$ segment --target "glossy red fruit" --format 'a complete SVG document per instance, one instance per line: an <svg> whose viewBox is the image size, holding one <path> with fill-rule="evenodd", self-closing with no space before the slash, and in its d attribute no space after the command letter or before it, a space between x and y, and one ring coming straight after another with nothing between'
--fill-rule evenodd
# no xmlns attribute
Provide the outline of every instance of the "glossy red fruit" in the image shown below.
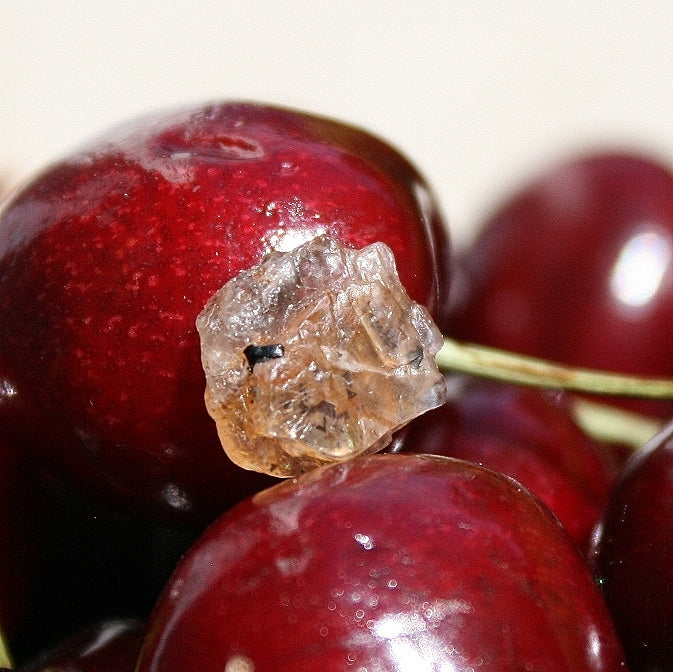
<svg viewBox="0 0 673 672"><path fill-rule="evenodd" d="M460 304L445 329L454 337L581 366L642 375L672 376L673 356L669 329L673 316L673 176L668 168L643 155L615 152L577 157L554 167L507 200L482 226L476 239L460 260L463 271ZM636 406L667 418L673 407L668 401Z"/></svg>
<svg viewBox="0 0 673 672"><path fill-rule="evenodd" d="M619 631L632 672L673 669L673 548L673 424L669 424L662 432L651 440L646 447L631 458L613 492L609 506L602 522L598 527L590 557Z"/></svg>
<svg viewBox="0 0 673 672"><path fill-rule="evenodd" d="M116 619L97 623L74 633L48 650L19 666L18 672L55 672L59 670L70 672L133 672L139 649L143 632L143 623L132 619Z"/></svg>
<svg viewBox="0 0 673 672"><path fill-rule="evenodd" d="M226 102L155 116L125 127L47 170L15 196L0 213L0 352L14 368L14 400L33 409L13 416L15 444L32 450L88 490L144 513L153 511L173 518L208 519L242 497L272 482L234 467L224 456L202 398L205 385L194 321L210 295L235 274L259 261L270 249L287 249L323 232L357 248L380 239L394 250L402 280L412 297L436 312L447 284L442 276L448 251L447 235L434 201L422 177L396 150L366 132L335 121L260 105Z"/></svg>
<svg viewBox="0 0 673 672"><path fill-rule="evenodd" d="M558 393L474 379L449 378L450 398L444 405L416 419L409 425L400 447L401 452L428 453L468 460L515 478L541 499L557 516L581 550L586 553L593 528L603 514L613 484L620 466L605 447L588 437L575 423L568 397Z"/></svg>
<svg viewBox="0 0 673 672"><path fill-rule="evenodd" d="M35 587L40 575L38 558L43 549L44 521L41 510L40 493L35 490L36 481L24 455L13 452L5 442L0 441L0 629L11 641L19 629L35 593Z"/></svg>
<svg viewBox="0 0 673 672"><path fill-rule="evenodd" d="M179 564L150 617L136 672L227 670L328 672L345 670L410 671L455 669L572 671L621 669L622 657L607 610L583 560L561 526L536 499L510 479L467 462L426 455L376 455L321 469L253 496L223 516L210 527Z"/></svg>
<svg viewBox="0 0 673 672"><path fill-rule="evenodd" d="M33 599L21 622L21 627L11 641L11 651L18 661L26 660L92 624L124 616L143 620L148 614L178 560L196 538L196 532L190 529L170 527L112 510L75 492L49 492L49 516L40 531L42 541L39 580L33 584ZM49 491L43 483L41 489Z"/></svg>

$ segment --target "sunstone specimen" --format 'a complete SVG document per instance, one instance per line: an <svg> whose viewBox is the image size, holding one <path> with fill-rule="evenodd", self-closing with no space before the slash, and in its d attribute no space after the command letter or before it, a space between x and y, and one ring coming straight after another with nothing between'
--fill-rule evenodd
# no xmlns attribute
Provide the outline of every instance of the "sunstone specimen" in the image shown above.
<svg viewBox="0 0 673 672"><path fill-rule="evenodd" d="M424 307L412 301L399 280L392 251L381 242L356 251L322 235L288 252L272 252L258 265L234 277L211 298L196 321L207 384L205 398L208 411L216 423L222 446L231 460L242 467L282 477L295 476L324 463L341 461L385 448L394 432L418 415L443 403L447 394L444 379L434 361L443 338Z"/></svg>

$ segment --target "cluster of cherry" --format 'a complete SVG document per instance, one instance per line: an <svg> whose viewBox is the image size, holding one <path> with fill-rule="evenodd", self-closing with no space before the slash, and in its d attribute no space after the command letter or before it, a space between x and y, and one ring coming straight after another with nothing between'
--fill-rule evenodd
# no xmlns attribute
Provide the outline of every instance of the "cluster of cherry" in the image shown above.
<svg viewBox="0 0 673 672"><path fill-rule="evenodd" d="M594 671L669 669L673 664L673 451L665 421L673 415L671 402L599 399L445 371L449 401L399 429L385 453L329 462L288 481L240 468L228 459L205 405L197 317L215 291L273 251L284 251L322 235L358 249L380 240L392 250L404 288L451 337L578 366L652 377L673 375L669 331L673 310L673 176L653 160L621 153L578 157L555 168L511 199L485 223L469 249L453 252L439 206L421 175L397 150L358 128L295 111L244 102L170 111L103 139L48 169L5 201L0 217L0 619L4 643L0 663L33 672L60 667L88 672L190 672L498 670ZM251 408L259 396L252 385L237 408ZM245 367L255 376L277 354Z"/></svg>

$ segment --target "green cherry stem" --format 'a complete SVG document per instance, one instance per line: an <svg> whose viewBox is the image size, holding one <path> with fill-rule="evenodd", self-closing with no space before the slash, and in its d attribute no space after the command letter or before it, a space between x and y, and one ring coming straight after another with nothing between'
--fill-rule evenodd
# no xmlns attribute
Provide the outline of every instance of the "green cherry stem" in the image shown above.
<svg viewBox="0 0 673 672"><path fill-rule="evenodd" d="M13 669L13 664L12 659L10 655L6 639L1 629L0 631L0 669Z"/></svg>
<svg viewBox="0 0 673 672"><path fill-rule="evenodd" d="M437 367L446 372L458 372L505 381L516 384L566 390L591 394L658 399L673 399L673 380L667 379L638 377L587 369L569 367L544 360L468 343L460 343L445 337L443 346L436 356Z"/></svg>
<svg viewBox="0 0 673 672"><path fill-rule="evenodd" d="M436 357L437 366L445 372L454 372L489 378L515 384L579 392L586 394L659 399L673 399L673 380L630 376L595 370L569 367L548 361L474 344L456 342L445 337L443 345ZM608 404L578 397L573 402L573 411L576 421L586 433L601 441L626 444L635 449L640 448L663 427L661 421L617 408Z"/></svg>
<svg viewBox="0 0 673 672"><path fill-rule="evenodd" d="M572 410L576 422L587 434L603 442L625 444L636 451L643 446L654 436L663 429L664 423L657 419L630 412L610 405L597 402L583 398L578 398L572 401Z"/></svg>

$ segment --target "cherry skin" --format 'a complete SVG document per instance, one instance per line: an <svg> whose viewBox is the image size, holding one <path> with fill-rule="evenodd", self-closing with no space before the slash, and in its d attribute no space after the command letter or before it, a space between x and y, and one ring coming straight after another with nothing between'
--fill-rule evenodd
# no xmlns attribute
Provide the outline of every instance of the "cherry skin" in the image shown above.
<svg viewBox="0 0 673 672"><path fill-rule="evenodd" d="M364 131L334 121L283 109L244 103L221 103L157 115L124 127L46 170L8 202L0 215L0 354L12 366L11 397L4 405L15 429L10 440L20 449L34 451L38 459L96 495L135 509L141 515L161 515L173 519L206 521L246 495L273 482L233 466L224 455L203 401L205 384L194 321L209 297L234 275L260 261L268 250L290 248L322 232L356 248L380 240L392 247L403 283L412 297L436 313L444 301L448 236L433 198L423 178L395 149Z"/></svg>
<svg viewBox="0 0 673 672"><path fill-rule="evenodd" d="M35 488L36 480L24 456L11 450L7 443L0 441L0 473L2 477L0 484L0 630L11 643L19 630L34 597L36 584L40 577L39 558L43 550L44 520L41 498Z"/></svg>
<svg viewBox="0 0 673 672"><path fill-rule="evenodd" d="M558 517L580 549L586 553L593 528L602 515L620 466L610 450L587 436L574 421L568 397L557 393L476 379L453 377L448 379L450 392L449 401L411 422L396 449L402 452L427 453L469 460L514 478L538 496Z"/></svg>
<svg viewBox="0 0 673 672"><path fill-rule="evenodd" d="M133 672L141 641L144 628L143 623L134 619L114 619L100 622L86 627L64 639L57 644L18 667L18 672L53 672L60 670L71 672Z"/></svg>
<svg viewBox="0 0 673 672"><path fill-rule="evenodd" d="M600 581L620 635L632 672L673 669L673 615L670 608L673 600L673 423L668 425L628 462L614 490L606 513L596 532L589 558Z"/></svg>
<svg viewBox="0 0 673 672"><path fill-rule="evenodd" d="M515 481L468 462L428 455L374 455L319 469L255 495L225 514L206 530L177 567L149 619L136 672L227 670L330 672L340 670L539 669L554 671L619 670L623 659L606 606L582 558L555 517Z"/></svg>
<svg viewBox="0 0 673 672"><path fill-rule="evenodd" d="M461 281L456 283L457 306L445 330L457 338L579 366L634 374L670 377L673 373L673 358L669 335L673 312L673 176L668 168L645 156L621 152L581 155L555 166L506 200L481 226L477 237L460 258ZM667 419L673 407L670 402L641 402L628 405Z"/></svg>
<svg viewBox="0 0 673 672"><path fill-rule="evenodd" d="M123 616L142 620L147 616L175 565L198 535L191 528L168 526L112 509L60 484L45 482L40 479L39 490L49 495L45 499L50 512L39 529L42 540L38 579L33 585L32 599L18 630L10 641L12 654L17 662L33 659L38 652L49 650L58 642L94 623L104 622Z"/></svg>

